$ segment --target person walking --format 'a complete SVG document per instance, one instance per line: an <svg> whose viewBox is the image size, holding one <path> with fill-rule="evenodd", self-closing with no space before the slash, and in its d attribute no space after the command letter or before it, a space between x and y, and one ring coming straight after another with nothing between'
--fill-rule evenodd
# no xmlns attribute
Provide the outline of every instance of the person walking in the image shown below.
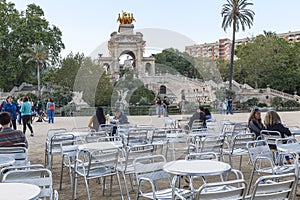
<svg viewBox="0 0 300 200"><path fill-rule="evenodd" d="M30 102L29 104L28 98L26 95L24 98L23 96L23 101L20 111L22 120L23 128L23 132L25 135L26 131L26 130L27 125L31 133L30 136L32 136L33 138L34 134L33 129L31 125L31 114L32 106Z"/></svg>
<svg viewBox="0 0 300 200"><path fill-rule="evenodd" d="M11 124L14 130L17 130L16 122L18 113L19 111L19 107L17 103L13 101L13 100L12 96L8 96L6 99L6 103L4 104L2 108L2 112L9 112L11 117L11 120L12 124Z"/></svg>
<svg viewBox="0 0 300 200"><path fill-rule="evenodd" d="M49 98L46 106L47 110L48 118L48 123L54 123L54 117L55 107L55 103L54 103L52 98Z"/></svg>

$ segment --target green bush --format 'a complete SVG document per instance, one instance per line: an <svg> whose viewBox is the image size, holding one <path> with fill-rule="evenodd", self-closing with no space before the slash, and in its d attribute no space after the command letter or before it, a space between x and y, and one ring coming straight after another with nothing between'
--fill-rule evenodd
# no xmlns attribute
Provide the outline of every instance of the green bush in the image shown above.
<svg viewBox="0 0 300 200"><path fill-rule="evenodd" d="M300 107L300 106L299 102L298 102L294 100L289 100L287 101L282 103L282 106L285 107L291 108L292 107Z"/></svg>

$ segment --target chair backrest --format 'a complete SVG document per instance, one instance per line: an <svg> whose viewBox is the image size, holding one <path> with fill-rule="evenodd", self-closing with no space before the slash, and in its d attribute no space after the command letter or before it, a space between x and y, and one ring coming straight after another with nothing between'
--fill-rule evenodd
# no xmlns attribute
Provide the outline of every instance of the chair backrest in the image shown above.
<svg viewBox="0 0 300 200"><path fill-rule="evenodd" d="M164 127L166 128L167 127L171 128L175 128L175 121L172 119L168 117L167 116L164 120Z"/></svg>
<svg viewBox="0 0 300 200"><path fill-rule="evenodd" d="M97 131L99 132L92 132L88 133L86 137L85 136L85 140L87 143L96 142L101 138L103 137L107 137L108 136L106 131L104 130L99 131L101 130Z"/></svg>
<svg viewBox="0 0 300 200"><path fill-rule="evenodd" d="M75 127L70 130L73 132L93 132L96 130L89 128L91 127Z"/></svg>
<svg viewBox="0 0 300 200"><path fill-rule="evenodd" d="M2 181L7 183L11 182L20 183L27 183L36 185L40 187L41 189L41 193L39 194L39 198L48 198L52 200L53 196L53 192L52 175L51 171L47 169L26 169L22 170L13 170L8 172L4 174Z"/></svg>
<svg viewBox="0 0 300 200"><path fill-rule="evenodd" d="M256 161L258 157L262 157L268 159L271 165L275 166L273 156L273 154L269 147L267 142L264 140L254 140L256 141L251 141L247 143L247 147L249 154L250 159L252 163L256 169L257 170L263 167L260 162L256 162Z"/></svg>
<svg viewBox="0 0 300 200"><path fill-rule="evenodd" d="M200 139L200 145L199 152L213 152L219 155L222 155L223 151L222 153L225 137L224 135L217 135L215 136L207 136L202 139Z"/></svg>
<svg viewBox="0 0 300 200"><path fill-rule="evenodd" d="M216 119L208 119L207 121L206 119L206 124L207 130L216 132L219 131L220 131L220 127Z"/></svg>
<svg viewBox="0 0 300 200"><path fill-rule="evenodd" d="M154 131L151 139L151 143L155 143L159 142L164 143L162 142L166 141L167 137L167 129L157 129L155 130Z"/></svg>
<svg viewBox="0 0 300 200"><path fill-rule="evenodd" d="M56 134L66 133L67 131L67 129L65 128L52 128L54 129L49 129L47 133L47 139L49 139Z"/></svg>
<svg viewBox="0 0 300 200"><path fill-rule="evenodd" d="M203 128L204 128L203 125L203 121L201 120L197 120L197 119L193 121L191 126L190 129L191 130L199 130Z"/></svg>
<svg viewBox="0 0 300 200"><path fill-rule="evenodd" d="M234 130L232 130L236 133L244 133L248 132L248 123L246 122L238 122L234 124Z"/></svg>
<svg viewBox="0 0 300 200"><path fill-rule="evenodd" d="M149 156L153 155L154 149L154 145L148 144L144 145L140 145L133 147L126 147L125 151L124 149L123 151L125 160L124 160L123 164L123 168L125 172L128 171L131 166L132 166L135 159L141 157Z"/></svg>
<svg viewBox="0 0 300 200"><path fill-rule="evenodd" d="M95 150L91 152L88 153L88 164L89 165L85 166L86 170L86 175L87 177L91 177L107 175L116 173L117 169L119 154L120 150L117 148L112 148L114 149L109 149Z"/></svg>
<svg viewBox="0 0 300 200"><path fill-rule="evenodd" d="M12 156L15 160L14 165L27 165L29 164L28 155L28 150L24 147L0 147L0 154L3 155L8 155Z"/></svg>
<svg viewBox="0 0 300 200"><path fill-rule="evenodd" d="M255 184L254 183L254 188L252 193L251 196L251 200L256 200L277 199L290 199L296 186L296 177L294 173L287 173L289 174L272 175L259 177Z"/></svg>
<svg viewBox="0 0 300 200"><path fill-rule="evenodd" d="M99 127L98 131L106 131L106 134L109 136L111 136L113 131L113 129L115 125L111 124L101 124Z"/></svg>
<svg viewBox="0 0 300 200"><path fill-rule="evenodd" d="M184 159L187 154L191 151L195 149L194 148L190 143L190 137L186 134L183 131L183 134L179 133L174 134L175 137L169 138L167 142L167 150L166 155L168 155L168 153L171 153L171 160Z"/></svg>
<svg viewBox="0 0 300 200"><path fill-rule="evenodd" d="M56 154L61 153L61 143L63 143L63 145L74 145L75 139L74 135L72 134L57 134L52 136L49 142L49 148L48 150L50 154Z"/></svg>
<svg viewBox="0 0 300 200"><path fill-rule="evenodd" d="M244 200L246 192L247 185L244 179L237 179L239 180L235 180L227 181L206 183L201 186L197 194L196 199L207 200L225 199L240 200Z"/></svg>
<svg viewBox="0 0 300 200"><path fill-rule="evenodd" d="M143 129L135 128L131 129L129 129L127 137L125 142L126 146L133 146L147 144L148 142L148 131Z"/></svg>
<svg viewBox="0 0 300 200"><path fill-rule="evenodd" d="M2 168L0 173L1 175L1 181L2 183L2 179L5 173L6 173L13 170L19 170L34 169L42 169L45 167L41 164L33 164L29 165L25 165L13 166L9 166Z"/></svg>
<svg viewBox="0 0 300 200"><path fill-rule="evenodd" d="M185 158L185 160L214 160L218 161L219 160L219 156L216 153L212 152L205 152L201 153L189 153Z"/></svg>
<svg viewBox="0 0 300 200"><path fill-rule="evenodd" d="M238 149L245 149L246 151L247 147L247 144L248 142L256 140L256 135L253 133L242 133L235 135L232 139L231 146L232 144L231 150L232 152Z"/></svg>
<svg viewBox="0 0 300 200"><path fill-rule="evenodd" d="M276 131L262 130L261 130L260 134L260 138L266 140L269 145L271 149L276 149L276 139L282 138L280 132Z"/></svg>
<svg viewBox="0 0 300 200"><path fill-rule="evenodd" d="M143 177L148 177L150 176L154 178L151 180L155 182L153 183L159 183L158 180L165 179L169 180L168 181L167 187L171 187L171 177L169 173L163 171L163 167L166 162L166 158L162 155L151 155L153 156L148 156L136 158L133 162L134 170L136 176L137 182ZM158 188L162 188L160 187L155 187Z"/></svg>

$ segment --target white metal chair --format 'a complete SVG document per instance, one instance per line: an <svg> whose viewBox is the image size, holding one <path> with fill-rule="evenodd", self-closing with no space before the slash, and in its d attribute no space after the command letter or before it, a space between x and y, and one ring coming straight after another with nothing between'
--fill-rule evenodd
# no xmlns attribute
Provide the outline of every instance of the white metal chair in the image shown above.
<svg viewBox="0 0 300 200"><path fill-rule="evenodd" d="M75 138L73 134L63 133L59 134L58 132L57 134L55 134L48 140L46 142L45 161L46 161L45 165L51 170L52 170L53 160L53 156L56 155L60 155L62 154L61 147L61 143L64 143L64 145L73 145L75 140Z"/></svg>
<svg viewBox="0 0 300 200"><path fill-rule="evenodd" d="M127 136L125 139L124 144L125 146L129 146L134 147L134 146L143 145L148 143L148 131L143 129L135 128L131 129L129 129Z"/></svg>
<svg viewBox="0 0 300 200"><path fill-rule="evenodd" d="M227 147L223 149L224 155L228 155L230 164L234 169L233 157L240 157L239 164L239 168L237 169L241 170L242 160L243 156L247 156L249 155L247 147L247 143L255 140L256 136L254 133L239 133L241 134L234 135L231 142L227 142L225 143Z"/></svg>
<svg viewBox="0 0 300 200"><path fill-rule="evenodd" d="M104 178L108 176L116 175L118 182L122 200L123 198L123 194L119 174L117 168L118 165L119 151L119 148L109 149L96 150L89 152L87 152L84 150L78 152L75 167L74 173L73 190L73 199L76 199L77 187L77 182L78 176L83 176L86 187L88 198L90 200L91 198L89 187L89 180L92 179ZM106 187L102 187L103 191Z"/></svg>
<svg viewBox="0 0 300 200"><path fill-rule="evenodd" d="M250 177L248 191L249 192L253 179L255 173L257 173L261 175L264 174L274 175L279 174L283 174L291 172L295 172L295 168L298 162L295 162L295 166L293 165L286 165L282 163L276 163L275 165L273 154L269 147L267 142L264 140L257 140L255 141L249 142L247 143L247 147L252 165L253 165L252 170Z"/></svg>
<svg viewBox="0 0 300 200"><path fill-rule="evenodd" d="M8 171L8 172L4 174L2 181L3 182L7 183L11 182L16 183L27 183L36 185L40 187L41 189L41 193L39 194L39 198L48 199L52 200L53 198L53 193L58 193L54 191L53 192L52 175L52 174L50 170L43 168L44 169L38 168L40 169L34 169L14 170Z"/></svg>
<svg viewBox="0 0 300 200"><path fill-rule="evenodd" d="M225 138L224 135L209 135L211 136L201 137L195 138L196 146L196 152L203 152L201 153L208 152L213 152L217 154L219 158L222 158L223 160L223 147Z"/></svg>
<svg viewBox="0 0 300 200"><path fill-rule="evenodd" d="M74 167L75 167L75 163L77 154L78 148L77 140L75 138L74 142L71 142L71 141L67 143L64 142L60 143L61 152L62 156L61 166L60 183L60 191L62 188L63 174L64 168L68 168L70 178L70 182L71 188L73 185L73 180L72 176Z"/></svg>
<svg viewBox="0 0 300 200"><path fill-rule="evenodd" d="M294 173L288 173L286 174L275 175L263 176L259 177L258 179L254 185L253 190L250 196L247 197L247 199L254 200L286 200L291 199L292 195L293 195L297 195L295 193L293 194L294 188L295 186L296 188L296 177Z"/></svg>
<svg viewBox="0 0 300 200"><path fill-rule="evenodd" d="M147 145L141 145L132 147L128 146L124 149L123 150L123 158L120 159L120 162L118 166L118 172L119 170L122 174L125 184L127 195L129 198L129 191L127 182L126 177L126 175L128 175L130 180L131 188L132 192L134 190L133 185L133 181L131 176L134 175L134 165L133 163L136 158L142 157L149 156L153 155L154 150L154 146L150 144L145 144Z"/></svg>
<svg viewBox="0 0 300 200"><path fill-rule="evenodd" d="M170 133L174 135L173 136L172 138L168 138L167 143L166 153L166 157L167 159L169 152L170 154L171 160L184 159L187 154L192 151L194 151L194 146L191 145L189 135L184 133L185 132L180 133L176 132L177 133Z"/></svg>
<svg viewBox="0 0 300 200"><path fill-rule="evenodd" d="M30 163L30 161L28 159L28 152L27 148L23 147L0 147L0 154L3 155L8 155L12 156L15 160L14 165L18 166L19 165L29 165Z"/></svg>
<svg viewBox="0 0 300 200"><path fill-rule="evenodd" d="M134 170L136 177L138 185L138 189L136 199L139 199L139 197L148 198L146 199L165 200L172 199L172 190L171 177L169 173L163 171L163 165L166 164L166 158L162 155L154 155L152 156L142 157L134 159ZM176 188L176 193L177 195L184 198L192 195L190 190ZM148 189L144 186L149 185Z"/></svg>
<svg viewBox="0 0 300 200"><path fill-rule="evenodd" d="M155 151L160 150L159 153L162 154L163 150L163 148L167 142L167 129L158 129L154 130L150 143L155 146Z"/></svg>

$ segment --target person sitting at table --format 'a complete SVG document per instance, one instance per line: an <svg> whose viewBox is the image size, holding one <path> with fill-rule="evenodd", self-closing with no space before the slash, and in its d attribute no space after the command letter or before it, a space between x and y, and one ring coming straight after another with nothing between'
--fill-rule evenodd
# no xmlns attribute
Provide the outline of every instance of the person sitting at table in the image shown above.
<svg viewBox="0 0 300 200"><path fill-rule="evenodd" d="M207 120L211 119L212 117L210 110L208 108L204 108L205 118Z"/></svg>
<svg viewBox="0 0 300 200"><path fill-rule="evenodd" d="M127 116L121 112L117 107L114 111L114 118L110 120L110 123L113 124L129 124L129 122ZM116 134L117 126L115 126L113 127L112 136L114 136Z"/></svg>
<svg viewBox="0 0 300 200"><path fill-rule="evenodd" d="M203 122L203 127L206 127L206 121L204 109L202 106L198 106L200 107L196 110L198 111L194 113L190 118L188 123L184 128L189 130L190 128L191 130L192 125L195 120L199 120Z"/></svg>
<svg viewBox="0 0 300 200"><path fill-rule="evenodd" d="M99 107L96 108L96 114L91 117L89 121L88 127L93 129L97 131L99 130L99 126L106 123L106 119L104 113L103 108L99 106Z"/></svg>
<svg viewBox="0 0 300 200"><path fill-rule="evenodd" d="M251 111L248 121L248 127L251 133L255 133L257 139L258 136L260 136L260 131L265 129L265 128L262 122L261 115L261 110L260 112L259 108L255 108Z"/></svg>
<svg viewBox="0 0 300 200"><path fill-rule="evenodd" d="M282 138L285 138L285 136L290 136L292 135L290 131L287 127L283 126L282 122L281 124L281 119L277 112L272 110L267 112L264 119L264 123L266 127L266 130L274 131L278 131L281 135ZM291 164L289 156L286 156L287 163L290 164ZM269 147L272 149L276 149L276 147L272 146Z"/></svg>
<svg viewBox="0 0 300 200"><path fill-rule="evenodd" d="M15 130L11 128L11 117L10 113L6 112L2 112L1 114L0 112L0 123L2 127L1 126L0 137L0 147L14 147L19 146L28 148L28 143L25 135L22 131L18 130Z"/></svg>

